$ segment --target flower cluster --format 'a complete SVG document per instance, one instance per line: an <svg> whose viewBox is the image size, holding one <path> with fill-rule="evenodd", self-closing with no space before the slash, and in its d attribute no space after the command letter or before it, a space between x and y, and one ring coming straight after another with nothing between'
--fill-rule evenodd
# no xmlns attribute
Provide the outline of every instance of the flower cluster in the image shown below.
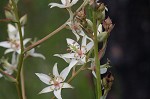
<svg viewBox="0 0 150 99"><path fill-rule="evenodd" d="M105 16L105 12L108 10L104 4L98 0L84 0L81 6L74 13L71 8L75 4L80 0L61 0L62 4L56 3L49 3L50 8L56 7L66 9L70 15L69 20L65 23L65 27L70 30L73 35L74 33L75 39L70 38L66 38L66 41L68 48L66 49L67 53L55 54L53 55L64 60L68 65L59 74L58 70L57 63L55 63L52 71L53 73L49 75L42 73L35 73L38 78L44 83L48 85L48 86L38 93L40 94L44 93L53 92L56 98L62 99L61 92L63 88L74 88L69 83L80 71L85 70L89 70L97 82L98 98L106 99L107 93L111 88L113 79L112 73L107 71L110 66L109 61L103 65L99 64L100 60L101 60L105 53L108 38L110 33L114 26L110 18ZM27 16L26 14L20 18L17 13L18 12L17 7L18 0L9 0L8 7L5 12L6 18L12 21L12 23L7 25L8 39L0 42L0 47L6 48L4 54L12 54L11 62L3 57L0 61L0 66L1 64L0 71L1 72L0 77L7 76L13 79L16 83L18 90L20 90L23 85L21 85L23 80L20 81L23 62L28 56L37 57L45 59L45 56L39 53L35 52L35 46L43 42L49 37L49 35L38 42L32 44L31 38L24 38L24 26L27 20ZM99 94L101 89L98 85L102 86L102 90L104 90L104 94L100 97ZM70 79L66 80L67 76L69 75L72 70L72 75ZM103 43L102 48L98 49L98 43ZM94 12L93 17L87 14L92 12L90 11ZM90 10L88 11L86 10L86 6L89 6ZM107 75L102 78L100 76L104 74ZM81 67L76 71L76 66ZM28 48L27 45L30 43L31 44ZM22 92L17 92L20 93Z"/></svg>
<svg viewBox="0 0 150 99"><path fill-rule="evenodd" d="M8 59L4 59L4 58L3 56L0 62L2 64L2 68L0 68L3 72L7 74L12 75L14 72L15 71L17 72L18 59L20 54L21 54L21 41L20 34L19 32L23 33L22 34L22 37L24 37L24 25L26 24L27 20L27 16L26 14L20 18L19 21L21 25L21 31L19 31L18 27L16 24L12 24L8 23L7 28L8 35L8 39L5 41L1 41L0 43L0 47L6 48L5 52L3 53L6 54L12 53L12 56L11 63L8 62ZM9 1L8 7L5 11L6 18L11 20L15 22L16 21L17 21L15 17L15 15L13 11L12 3L13 2ZM39 53L37 53L36 54L35 49L33 49L29 51L25 54L26 58L27 56L38 57L44 59L45 59L45 56ZM24 39L23 40L23 47L25 48L27 44L31 42L31 38L26 38ZM0 74L0 78L1 77L4 75Z"/></svg>
<svg viewBox="0 0 150 99"><path fill-rule="evenodd" d="M72 6L77 3L78 0L61 0L62 4L54 3L50 3L50 8L57 7L61 8L65 8L69 11L70 17L70 19L66 24L75 36L76 38L76 40L69 38L66 39L66 40L68 47L67 51L69 51L68 53L62 54L54 54L54 56L61 58L66 62L69 64L59 75L57 68L57 63L54 65L53 70L53 75L48 75L41 73L36 73L40 80L49 86L43 89L40 93L45 93L54 91L54 95L59 99L62 99L61 94L61 89L64 88L74 88L69 84L64 82L66 78L69 74L72 69L73 68L74 68L78 65L82 67L81 65L83 65L83 66L88 63L91 63L89 67L86 68L89 70L91 70L94 77L97 79L95 71L96 73L95 57L91 55L92 51L93 53L94 41L93 24L91 20L86 17L86 14L84 9L80 10L79 12L73 13L71 9ZM108 16L108 18L102 22L99 21L99 17L97 23L99 23L97 26L97 38L96 38L99 42L103 42L104 43L103 47L100 51L99 53L100 55L99 56L103 54L105 50L104 51L105 47L106 47L104 42L106 42L110 32L112 30L113 26L111 21ZM110 67L109 62L107 62L107 63L100 66L100 72L101 74L105 74L106 73L108 68ZM103 17L105 17L105 10L107 10L107 9L102 2L102 4L98 3L97 2L97 7L98 5L99 9ZM85 1L84 3L89 4L91 4L91 2L86 2L86 0ZM77 72L75 70L75 69L73 69L73 73ZM102 56L98 59L100 60L102 57ZM104 7L104 9L101 8ZM105 30L102 29L104 28ZM80 39L81 37L81 41Z"/></svg>

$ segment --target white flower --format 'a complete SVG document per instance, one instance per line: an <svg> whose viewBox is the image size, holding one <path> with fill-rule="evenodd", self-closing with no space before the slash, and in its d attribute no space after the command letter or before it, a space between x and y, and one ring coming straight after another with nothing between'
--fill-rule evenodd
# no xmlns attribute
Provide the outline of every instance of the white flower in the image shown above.
<svg viewBox="0 0 150 99"><path fill-rule="evenodd" d="M80 38L81 35L83 37L84 36L91 41L93 40L86 35L81 27L81 24L79 22L75 21L69 21L71 22L67 22L67 23L75 36L76 36L77 40L77 42ZM80 35L80 36L79 37L79 35Z"/></svg>
<svg viewBox="0 0 150 99"><path fill-rule="evenodd" d="M54 3L50 3L48 4L52 7L49 8L57 7L62 8L68 8L72 6L78 2L78 0L61 0L62 4Z"/></svg>
<svg viewBox="0 0 150 99"><path fill-rule="evenodd" d="M88 69L92 70L92 73L95 78L96 78L96 72L95 74L96 69L95 62L95 58L90 59L91 61L91 67ZM110 67L108 61L106 64L100 65L100 73L103 74L107 72L107 68L109 68Z"/></svg>
<svg viewBox="0 0 150 99"><path fill-rule="evenodd" d="M69 50L72 52L65 54L57 54L53 55L59 57L63 59L68 63L70 63L70 65L69 69L70 67L70 69L75 65L82 65L88 61L90 60L86 60L86 55L93 46L94 44L92 41L87 44L86 45L87 41L87 40L85 36L82 38L82 42L81 46L75 41L69 38L67 38L67 43L69 47ZM71 65L71 64L75 64L73 65Z"/></svg>
<svg viewBox="0 0 150 99"><path fill-rule="evenodd" d="M45 60L46 59L45 56L39 53L37 53L35 52L35 48L34 48L27 52L27 55L29 55L33 57L37 57L41 58Z"/></svg>
<svg viewBox="0 0 150 99"><path fill-rule="evenodd" d="M54 94L58 99L62 99L61 94L62 87L63 88L73 88L71 85L65 82L64 82L69 72L68 71L68 67L66 67L59 75L57 67L57 63L56 63L53 68L53 75L49 76L45 74L41 73L36 73L36 74L42 82L43 82L48 85L49 85L49 86L43 89L39 94L50 92L52 92L52 90Z"/></svg>
<svg viewBox="0 0 150 99"><path fill-rule="evenodd" d="M8 34L9 38L8 41L4 41L0 42L0 46L8 49L6 51L5 49L5 54L12 52L13 52L13 51L18 53L19 55L21 50L20 47L20 40L19 33L17 28L10 24L8 24ZM23 42L24 45L30 41L32 39L28 38L26 39L24 39ZM22 34L24 37L24 27L22 27Z"/></svg>
<svg viewBox="0 0 150 99"><path fill-rule="evenodd" d="M12 55L12 59L10 64L8 61L8 59L1 59L1 62L3 65L4 70L5 68L4 72L10 75L12 75L14 71L17 71L17 56L14 54L16 54L15 51ZM1 78L3 76L1 75L0 75Z"/></svg>

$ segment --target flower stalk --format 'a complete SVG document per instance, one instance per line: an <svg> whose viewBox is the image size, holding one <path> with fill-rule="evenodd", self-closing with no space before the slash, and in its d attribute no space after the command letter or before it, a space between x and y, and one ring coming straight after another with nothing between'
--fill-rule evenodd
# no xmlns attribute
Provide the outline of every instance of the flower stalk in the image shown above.
<svg viewBox="0 0 150 99"><path fill-rule="evenodd" d="M21 71L23 64L24 56L24 52L23 54L24 50L23 37L21 28L21 24L19 18L17 5L15 1L13 0L11 0L13 6L13 10L17 23L16 24L18 28L20 40L20 45L21 51L19 57L19 62L17 66L18 70L17 74L16 79L18 82L17 84L16 82L17 91L18 89L18 94L20 99L23 99L22 96L21 81Z"/></svg>
<svg viewBox="0 0 150 99"><path fill-rule="evenodd" d="M93 25L94 39L94 52L95 58L96 72L97 80L96 78L96 82L97 86L96 84L97 88L97 99L100 99L101 95L102 97L101 83L101 77L100 73L101 75L100 70L100 62L98 56L98 46L97 33L97 19L96 21L97 18L96 11L93 10Z"/></svg>

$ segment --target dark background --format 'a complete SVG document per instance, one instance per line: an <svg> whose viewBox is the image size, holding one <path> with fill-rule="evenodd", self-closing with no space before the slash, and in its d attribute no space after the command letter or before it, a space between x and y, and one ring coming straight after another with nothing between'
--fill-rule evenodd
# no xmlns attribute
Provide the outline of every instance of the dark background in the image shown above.
<svg viewBox="0 0 150 99"><path fill-rule="evenodd" d="M109 9L109 14L115 24L115 27L111 34L110 40L109 42L108 55L111 59L113 65L113 69L115 74L115 77L120 79L115 80L115 84L113 88L118 86L119 85L121 89L120 91L121 97L117 99L149 99L150 97L150 93L149 95L150 89L150 77L149 79L150 71L150 20L150 0L107 0L107 4ZM113 96L108 99L116 99L116 98L115 97L113 93L112 95Z"/></svg>
<svg viewBox="0 0 150 99"><path fill-rule="evenodd" d="M150 99L150 94L149 96L150 88L150 82L149 78L150 72L150 42L150 0L103 0L107 6L109 10L108 14L112 20L115 25L115 27L111 33L108 44L106 55L103 60L106 61L106 58L110 58L112 67L111 70L115 79L112 89L108 95L108 99ZM63 66L59 66L60 69L63 69L65 67L66 63L60 59L53 57L53 54L58 53L62 53L66 48L64 44L66 37L75 37L69 33L69 30L64 30L59 33L41 45L36 51L42 53L47 57L46 61L36 58L30 58L25 61L25 72L26 88L27 92L26 92L28 99L49 99L52 95L52 93L48 94L37 95L40 90L47 86L41 82L35 75L34 73L38 72L47 73L51 72L51 68L53 67L54 63L59 61L59 65L64 64ZM68 18L68 14L66 10L56 8L52 9L49 9L48 4L49 3L57 0L19 0L19 10L21 16L26 13L28 14L28 24L26 25L25 32L26 32L25 37L36 37L40 39L45 35L52 31L61 25ZM80 74L78 79L75 79L71 84L76 88L73 90L63 90L63 95L64 99L70 99L68 98L77 99L93 99L93 91L89 83L89 72L84 72ZM0 99L17 99L16 90L14 84L4 80L4 78L0 78ZM0 41L4 41L7 36L7 24L0 21ZM5 18L4 13L4 7L7 3L7 0L0 0L0 19ZM4 56L3 55L4 49L0 47L0 57ZM78 4L82 1L80 0Z"/></svg>

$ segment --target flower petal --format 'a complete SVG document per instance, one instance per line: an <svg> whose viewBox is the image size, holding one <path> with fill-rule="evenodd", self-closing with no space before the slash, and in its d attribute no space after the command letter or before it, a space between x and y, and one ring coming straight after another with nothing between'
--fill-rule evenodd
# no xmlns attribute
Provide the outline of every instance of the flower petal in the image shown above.
<svg viewBox="0 0 150 99"><path fill-rule="evenodd" d="M73 29L72 31L73 33L76 37L77 41L81 38L80 37Z"/></svg>
<svg viewBox="0 0 150 99"><path fill-rule="evenodd" d="M40 92L39 93L39 94L46 93L50 92L54 90L54 86L49 86L45 88Z"/></svg>
<svg viewBox="0 0 150 99"><path fill-rule="evenodd" d="M68 68L69 66L69 70L73 68L72 67L76 65L78 61L74 59L73 58L69 65Z"/></svg>
<svg viewBox="0 0 150 99"><path fill-rule="evenodd" d="M11 44L7 41L2 41L4 42L0 42L0 46L6 48L11 48Z"/></svg>
<svg viewBox="0 0 150 99"><path fill-rule="evenodd" d="M41 81L48 85L50 85L50 81L51 79L48 75L41 73L35 73L39 78Z"/></svg>
<svg viewBox="0 0 150 99"><path fill-rule="evenodd" d="M13 52L12 57L11 63L13 66L17 64L17 59L16 52Z"/></svg>
<svg viewBox="0 0 150 99"><path fill-rule="evenodd" d="M58 90L54 90L54 94L58 99L62 99L61 94L61 88Z"/></svg>
<svg viewBox="0 0 150 99"><path fill-rule="evenodd" d="M57 64L56 62L53 68L53 74L55 77L59 76L57 65Z"/></svg>
<svg viewBox="0 0 150 99"><path fill-rule="evenodd" d="M79 1L77 0L72 0L71 4L70 2L70 6L71 6L77 3Z"/></svg>
<svg viewBox="0 0 150 99"><path fill-rule="evenodd" d="M10 39L15 39L16 38L17 30L18 29L14 28L16 27L11 24L8 24L8 35Z"/></svg>
<svg viewBox="0 0 150 99"><path fill-rule="evenodd" d="M23 40L23 44L26 45L31 39L32 38L27 38Z"/></svg>
<svg viewBox="0 0 150 99"><path fill-rule="evenodd" d="M34 48L30 50L26 53L29 53L30 55L34 53L35 52L35 48Z"/></svg>
<svg viewBox="0 0 150 99"><path fill-rule="evenodd" d="M38 57L44 59L45 60L46 59L45 56L39 53L33 53L29 55L33 57Z"/></svg>
<svg viewBox="0 0 150 99"><path fill-rule="evenodd" d="M55 54L53 55L63 59L68 63L72 62L71 61L71 59L62 57L62 54Z"/></svg>
<svg viewBox="0 0 150 99"><path fill-rule="evenodd" d="M96 75L95 71L92 71L93 76L96 78L97 78Z"/></svg>
<svg viewBox="0 0 150 99"><path fill-rule="evenodd" d="M21 29L22 33L22 37L24 37L24 26L22 26ZM16 34L16 39L20 39L19 30Z"/></svg>
<svg viewBox="0 0 150 99"><path fill-rule="evenodd" d="M102 31L102 25L101 23L98 27L98 31L97 35L101 33Z"/></svg>
<svg viewBox="0 0 150 99"><path fill-rule="evenodd" d="M75 53L68 53L66 54L62 54L61 56L65 58L74 58L75 57Z"/></svg>
<svg viewBox="0 0 150 99"><path fill-rule="evenodd" d="M86 36L83 36L82 41L82 45L80 46L85 47L86 45L86 41L87 43L86 39L87 41Z"/></svg>
<svg viewBox="0 0 150 99"><path fill-rule="evenodd" d="M80 48L80 45L74 40L69 38L65 39L67 40L67 44L70 46L74 46L78 48Z"/></svg>
<svg viewBox="0 0 150 99"><path fill-rule="evenodd" d="M69 73L69 67L66 67L60 74L60 75L63 79L64 82Z"/></svg>
<svg viewBox="0 0 150 99"><path fill-rule="evenodd" d="M86 55L83 59L82 57L81 60L80 65L84 65L82 64L86 63Z"/></svg>
<svg viewBox="0 0 150 99"><path fill-rule="evenodd" d="M72 60L69 65L69 66L64 69L60 74L60 75L63 79L64 82L65 80L73 66L75 66L76 65L78 61L76 60Z"/></svg>
<svg viewBox="0 0 150 99"><path fill-rule="evenodd" d="M100 71L101 74L103 74L107 72L107 68L101 68Z"/></svg>
<svg viewBox="0 0 150 99"><path fill-rule="evenodd" d="M89 42L86 46L86 50L87 52L94 46L94 42Z"/></svg>
<svg viewBox="0 0 150 99"><path fill-rule="evenodd" d="M62 88L73 88L70 84L66 83L61 83L63 84Z"/></svg>
<svg viewBox="0 0 150 99"><path fill-rule="evenodd" d="M50 8L57 7L61 8L65 8L68 7L62 4L54 3L53 3L49 3Z"/></svg>
<svg viewBox="0 0 150 99"><path fill-rule="evenodd" d="M84 36L86 36L83 30L81 29L83 28L80 28L80 32L79 35Z"/></svg>
<svg viewBox="0 0 150 99"><path fill-rule="evenodd" d="M22 37L24 37L24 26L22 26L21 29L22 33Z"/></svg>
<svg viewBox="0 0 150 99"><path fill-rule="evenodd" d="M21 53L21 49L17 49L19 50L15 51L19 54Z"/></svg>
<svg viewBox="0 0 150 99"><path fill-rule="evenodd" d="M62 4L64 5L68 4L66 2L66 0L61 0Z"/></svg>
<svg viewBox="0 0 150 99"><path fill-rule="evenodd" d="M86 35L85 36L86 38L93 42L93 40L89 37Z"/></svg>
<svg viewBox="0 0 150 99"><path fill-rule="evenodd" d="M6 50L5 50L4 54L7 54L16 50L12 49L8 49Z"/></svg>

